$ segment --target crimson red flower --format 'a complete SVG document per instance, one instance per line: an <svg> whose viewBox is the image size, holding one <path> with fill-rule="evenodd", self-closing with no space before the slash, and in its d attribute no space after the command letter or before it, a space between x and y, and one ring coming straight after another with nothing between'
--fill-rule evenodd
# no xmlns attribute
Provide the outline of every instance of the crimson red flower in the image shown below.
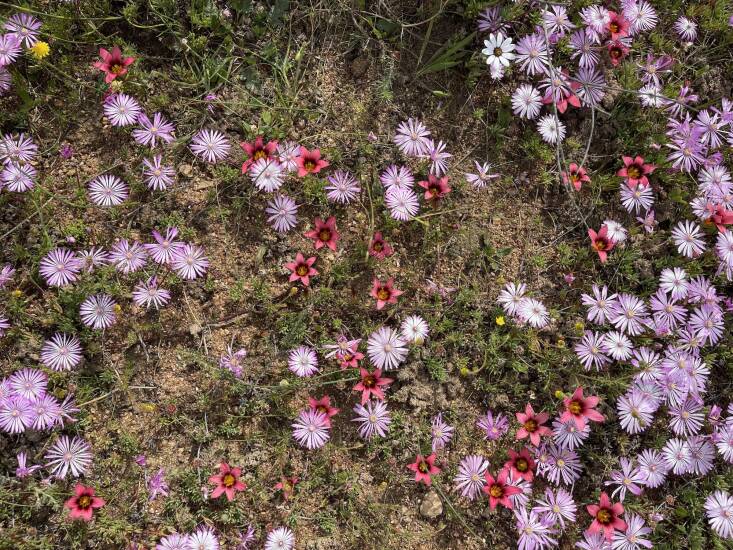
<svg viewBox="0 0 733 550"><path fill-rule="evenodd" d="M425 189L424 198L430 201L436 201L446 196L452 190L448 184L448 178L447 176L440 178L430 174L427 181L419 181L418 185Z"/></svg>
<svg viewBox="0 0 733 550"><path fill-rule="evenodd" d="M381 260L392 255L394 253L393 249L384 239L381 232L375 232L369 247L368 251L371 256Z"/></svg>
<svg viewBox="0 0 733 550"><path fill-rule="evenodd" d="M318 275L318 271L311 266L316 262L316 257L310 257L306 259L300 252L296 254L295 261L287 263L283 266L292 272L289 279L290 282L300 280L304 286L309 286L311 276Z"/></svg>
<svg viewBox="0 0 733 550"><path fill-rule="evenodd" d="M312 397L309 397L309 404L310 408L318 412L322 413L326 415L326 424L330 427L331 425L330 418L340 412L340 409L332 407L331 406L330 396L326 395L318 400Z"/></svg>
<svg viewBox="0 0 733 550"><path fill-rule="evenodd" d="M397 297L404 293L401 290L394 288L394 278L389 278L384 284L375 277L373 280L373 286L370 295L377 300L377 309L380 310L387 304L395 304L397 301Z"/></svg>
<svg viewBox="0 0 733 550"><path fill-rule="evenodd" d="M328 166L329 162L321 158L320 149L315 149L310 152L307 148L300 146L300 155L295 159L298 167L298 176L303 177L309 174L313 174L317 173L322 169Z"/></svg>
<svg viewBox="0 0 733 550"><path fill-rule="evenodd" d="M417 455L414 463L407 465L407 468L415 472L415 477L414 479L417 483L421 482L428 486L432 484L431 476L439 474L442 470L434 465L436 458L435 453L425 457L419 454Z"/></svg>
<svg viewBox="0 0 733 550"><path fill-rule="evenodd" d="M351 344L348 349L339 351L336 355L339 364L342 369L349 368L358 368L358 362L364 358L364 354L358 351L358 341Z"/></svg>
<svg viewBox="0 0 733 550"><path fill-rule="evenodd" d="M637 185L648 186L649 182L647 175L652 173L656 168L656 166L645 162L643 157L637 156L633 159L627 155L622 157L624 165L617 173L618 176L625 178L630 188L635 189Z"/></svg>
<svg viewBox="0 0 733 550"><path fill-rule="evenodd" d="M607 43L607 49L609 54L610 60L613 66L617 66L629 53L629 48L622 42L618 40L612 40Z"/></svg>
<svg viewBox="0 0 733 550"><path fill-rule="evenodd" d="M614 530L624 531L627 527L626 522L618 517L624 514L624 506L620 503L612 503L606 492L602 492L600 496L600 501L598 505L587 505L586 508L588 512L594 519L591 525L588 529L588 532L595 533L602 531L606 539L610 541L613 537Z"/></svg>
<svg viewBox="0 0 733 550"><path fill-rule="evenodd" d="M105 82L110 83L118 77L127 73L127 67L136 61L134 57L123 57L119 47L115 46L111 52L103 48L99 48L99 54L102 60L94 63L94 67L105 73Z"/></svg>
<svg viewBox="0 0 733 550"><path fill-rule="evenodd" d="M361 402L362 406L369 400L372 395L380 400L384 400L383 388L386 390L389 385L393 382L393 378L381 378L381 369L376 369L371 373L364 368L360 368L361 381L354 386L353 391L362 391Z"/></svg>
<svg viewBox="0 0 733 550"><path fill-rule="evenodd" d="M247 485L240 480L241 472L241 468L231 468L227 463L223 462L219 465L219 473L209 477L209 483L217 485L211 495L212 498L217 498L225 493L228 501L232 501L237 491L243 491Z"/></svg>
<svg viewBox="0 0 733 550"><path fill-rule="evenodd" d="M529 437L531 443L535 446L539 446L541 437L552 434L550 427L543 426L549 418L548 413L542 413L536 414L533 409L532 405L528 403L525 408L525 412L516 412L516 419L522 424L521 428L517 431L516 439L519 440Z"/></svg>
<svg viewBox="0 0 733 550"><path fill-rule="evenodd" d="M101 508L105 505L105 501L101 498L95 495L95 489L78 483L74 488L74 496L65 501L64 506L70 510L70 517L73 519L81 519L84 521L91 521L95 509Z"/></svg>
<svg viewBox="0 0 733 550"><path fill-rule="evenodd" d="M336 221L335 217L331 216L324 222L320 217L316 217L314 222L315 228L305 233L306 237L313 239L316 251L324 246L328 246L331 250L336 251L336 244L340 237L340 235L336 228Z"/></svg>
<svg viewBox="0 0 733 550"><path fill-rule="evenodd" d="M512 450L508 450L508 452L510 459L505 463L504 468L509 469L512 474L512 478L515 479L520 477L530 483L534 478L535 462L530 455L529 450L525 447L518 453Z"/></svg>
<svg viewBox="0 0 733 550"><path fill-rule="evenodd" d="M572 396L564 398L563 402L565 409L560 418L561 423L574 420L578 429L584 430L587 420L595 422L603 422L606 418L594 408L599 404L599 398L596 396L583 397L583 388L579 386L575 391Z"/></svg>
<svg viewBox="0 0 733 550"><path fill-rule="evenodd" d="M486 482L482 490L487 494L489 498L490 507L493 511L499 504L509 509L513 509L513 505L509 497L521 493L521 489L512 485L507 484L506 481L509 474L509 469L503 468L495 479L487 469L484 476Z"/></svg>
<svg viewBox="0 0 733 550"><path fill-rule="evenodd" d="M242 173L247 172L253 163L261 159L269 159L274 157L277 149L278 141L274 140L270 141L266 144L264 144L263 136L257 136L254 142L241 142L240 145L246 153L248 157L242 165Z"/></svg>
<svg viewBox="0 0 733 550"><path fill-rule="evenodd" d="M726 228L725 226L733 223L733 211L729 210L722 204L719 204L715 206L710 217L710 221L716 225L717 229L721 232L725 232Z"/></svg>
<svg viewBox="0 0 733 550"><path fill-rule="evenodd" d="M277 491L282 491L284 500L288 500L294 492L295 487L299 481L299 477L293 477L287 478L282 476L281 479L273 488Z"/></svg>
<svg viewBox="0 0 733 550"><path fill-rule="evenodd" d="M607 253L614 248L615 242L608 235L608 229L605 223L597 233L592 229L588 229L588 234L591 240L591 247L598 253L601 263L605 263L607 260Z"/></svg>
<svg viewBox="0 0 733 550"><path fill-rule="evenodd" d="M589 183L591 180L587 174L586 170L575 163L570 163L568 171L562 171L562 178L564 183L568 184L572 184L577 191L580 191L583 183Z"/></svg>
<svg viewBox="0 0 733 550"><path fill-rule="evenodd" d="M630 27L630 23L623 15L613 11L608 11L609 16L608 29L611 35L611 40L616 40L628 36Z"/></svg>

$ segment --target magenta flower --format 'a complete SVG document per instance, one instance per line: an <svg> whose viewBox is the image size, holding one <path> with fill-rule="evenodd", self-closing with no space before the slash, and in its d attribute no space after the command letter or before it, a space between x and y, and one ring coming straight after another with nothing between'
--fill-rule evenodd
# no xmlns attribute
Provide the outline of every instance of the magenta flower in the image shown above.
<svg viewBox="0 0 733 550"><path fill-rule="evenodd" d="M309 174L313 174L318 173L322 169L329 166L329 162L324 159L321 159L321 154L319 149L315 149L311 151L306 148L301 146L300 149L300 153L296 160L298 171L297 176L303 177Z"/></svg>
<svg viewBox="0 0 733 550"><path fill-rule="evenodd" d="M82 268L81 262L78 256L73 252L65 248L55 248L45 255L39 265L39 272L48 285L58 287L65 286L77 280Z"/></svg>
<svg viewBox="0 0 733 550"><path fill-rule="evenodd" d="M94 67L105 73L105 82L109 84L118 77L125 75L127 73L127 69L136 59L132 57L123 57L119 47L115 46L111 52L101 47L98 53L102 60L94 63Z"/></svg>
<svg viewBox="0 0 733 550"><path fill-rule="evenodd" d="M180 247L176 248L171 259L171 269L182 278L188 280L192 280L202 276L206 273L209 263L202 247L189 243L185 243Z"/></svg>
<svg viewBox="0 0 733 550"><path fill-rule="evenodd" d="M435 465L436 455L434 453L424 458L420 453L416 457L415 462L407 465L407 468L414 472L415 474L414 480L419 483L423 483L428 486L431 485L432 481L431 477L440 473L441 469Z"/></svg>
<svg viewBox="0 0 733 550"><path fill-rule="evenodd" d="M513 505L510 499L511 496L516 495L523 491L519 488L508 483L509 469L503 468L495 478L487 469L484 474L485 484L482 490L489 497L490 509L494 510L499 504L509 509L513 509Z"/></svg>
<svg viewBox="0 0 733 550"><path fill-rule="evenodd" d="M336 252L337 243L340 237L340 235L336 228L336 221L335 217L331 216L324 222L320 217L316 217L314 221L315 228L303 234L314 241L314 245L317 250L325 246Z"/></svg>
<svg viewBox="0 0 733 550"><path fill-rule="evenodd" d="M563 398L565 410L561 415L560 420L563 422L574 420L578 428L583 430L588 420L595 422L603 422L606 418L594 409L598 405L599 399L597 396L593 396L583 397L583 387L578 387L575 391L572 396Z"/></svg>
<svg viewBox="0 0 733 550"><path fill-rule="evenodd" d="M158 286L158 282L157 275L149 278L145 281L141 281L135 288L132 295L134 303L149 310L151 306L157 309L164 306L169 302L171 295L169 291Z"/></svg>
<svg viewBox="0 0 733 550"><path fill-rule="evenodd" d="M208 481L216 486L211 495L212 498L219 498L222 494L226 495L228 501L232 501L236 493L246 489L246 484L240 480L241 473L241 469L236 467L234 468L230 467L228 463L222 462L219 466L219 473L214 475L210 476Z"/></svg>
<svg viewBox="0 0 733 550"><path fill-rule="evenodd" d="M385 400L384 392L393 381L393 379L381 377L381 369L376 369L371 373L363 368L359 368L361 380L353 387L353 391L362 392L361 399L362 406L373 396L379 400Z"/></svg>
<svg viewBox="0 0 733 550"><path fill-rule="evenodd" d="M539 446L541 437L550 435L551 431L549 427L543 426L549 418L548 413L535 413L531 404L527 403L525 407L524 413L520 412L516 412L516 419L520 422L521 426L516 435L516 440L520 440L528 437L533 446Z"/></svg>
<svg viewBox="0 0 733 550"><path fill-rule="evenodd" d="M75 487L73 496L64 502L64 507L70 510L69 518L74 519L81 519L84 521L91 521L94 511L104 506L105 500L95 495L95 491L92 487L88 487L78 483Z"/></svg>
<svg viewBox="0 0 733 550"><path fill-rule="evenodd" d="M508 432L509 426L509 421L507 417L500 413L495 416L491 410L487 410L489 411L476 422L476 426L485 432L485 439L492 441L497 440Z"/></svg>
<svg viewBox="0 0 733 550"><path fill-rule="evenodd" d="M397 298L404 292L394 287L394 278L389 278L384 284L375 277L373 280L373 285L370 294L377 302L377 309L379 310L383 309L385 305L397 303Z"/></svg>
<svg viewBox="0 0 733 550"><path fill-rule="evenodd" d="M298 252L294 262L289 262L284 265L284 267L292 272L288 281L292 282L300 280L303 285L307 287L310 283L310 276L318 275L318 271L312 267L316 260L315 256L306 259L300 252Z"/></svg>
<svg viewBox="0 0 733 550"><path fill-rule="evenodd" d="M137 122L140 127L133 130L132 135L135 141L140 144L146 146L155 147L158 141L169 143L175 139L173 134L175 127L172 123L168 122L161 113L154 113L152 122L145 113L141 113L138 117Z"/></svg>
<svg viewBox="0 0 733 550"><path fill-rule="evenodd" d="M591 533L597 533L602 532L605 536L606 540L611 540L615 530L624 531L628 525L619 517L624 514L624 508L622 504L618 503L612 503L610 499L606 493L602 491L599 504L586 506L586 510L594 519L587 531Z"/></svg>

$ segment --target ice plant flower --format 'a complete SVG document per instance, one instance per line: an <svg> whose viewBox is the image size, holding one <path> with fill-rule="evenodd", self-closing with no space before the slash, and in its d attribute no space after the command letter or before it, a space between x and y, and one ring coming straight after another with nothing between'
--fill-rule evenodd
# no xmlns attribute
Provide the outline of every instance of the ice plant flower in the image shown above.
<svg viewBox="0 0 733 550"><path fill-rule="evenodd" d="M413 315L405 318L401 324L400 329L403 339L415 345L422 345L429 334L429 327L426 321L421 317L417 315Z"/></svg>
<svg viewBox="0 0 733 550"><path fill-rule="evenodd" d="M520 488L512 485L507 482L509 474L509 469L503 468L498 474L496 479L487 469L484 474L485 484L482 490L489 498L490 509L494 510L499 504L509 509L513 509L513 505L510 499L511 496L516 495L522 492Z"/></svg>
<svg viewBox="0 0 733 550"><path fill-rule="evenodd" d="M373 280L373 285L370 294L377 302L377 309L379 310L383 309L385 305L397 303L397 298L404 292L394 287L394 278L389 278L384 284L375 277Z"/></svg>
<svg viewBox="0 0 733 550"><path fill-rule="evenodd" d="M458 473L454 479L455 488L461 492L461 495L471 500L475 500L481 493L484 485L484 475L489 465L483 456L477 455L469 455L462 459L458 468Z"/></svg>
<svg viewBox="0 0 733 550"><path fill-rule="evenodd" d="M572 185L576 191L580 191L583 183L590 183L591 180L584 168L575 163L571 163L568 168L568 170L562 172L562 178L564 183Z"/></svg>
<svg viewBox="0 0 733 550"><path fill-rule="evenodd" d="M254 142L241 142L240 145L248 156L242 165L242 173L246 173L252 164L262 159L269 160L274 159L278 148L278 141L268 141L266 145L264 142L263 136L257 136Z"/></svg>
<svg viewBox="0 0 733 550"><path fill-rule="evenodd" d="M226 136L220 131L208 129L202 129L191 139L190 149L195 155L203 160L212 164L224 159L228 156L231 146Z"/></svg>
<svg viewBox="0 0 733 550"><path fill-rule="evenodd" d="M44 365L53 370L59 372L70 370L78 365L82 359L82 350L80 340L75 336L57 332L51 339L44 342L40 355L41 361Z"/></svg>
<svg viewBox="0 0 733 550"><path fill-rule="evenodd" d="M108 174L104 174L95 178L89 182L88 187L89 195L92 202L99 206L107 207L119 205L127 199L129 195L129 188L121 179L113 175Z"/></svg>
<svg viewBox="0 0 733 550"><path fill-rule="evenodd" d="M171 297L171 293L166 289L159 287L157 276L153 276L144 281L139 282L133 292L133 301L139 306L148 309L152 306L157 310L166 305L169 301Z"/></svg>
<svg viewBox="0 0 733 550"><path fill-rule="evenodd" d="M276 195L273 200L268 202L265 212L268 216L267 221L278 233L286 233L297 225L297 215L298 206L293 199L284 195Z"/></svg>
<svg viewBox="0 0 733 550"><path fill-rule="evenodd" d="M224 494L226 495L228 501L232 501L236 493L245 490L246 484L240 480L241 472L241 468L231 467L225 462L221 462L219 466L219 473L214 475L210 476L208 481L216 486L211 495L212 498L217 498Z"/></svg>
<svg viewBox="0 0 733 550"><path fill-rule="evenodd" d="M393 248L385 241L381 232L375 232L371 241L368 251L369 255L378 259L382 260L392 255L394 252Z"/></svg>
<svg viewBox="0 0 733 550"><path fill-rule="evenodd" d="M18 466L15 471L15 475L20 479L27 477L33 474L37 470L41 469L41 465L33 465L29 467L27 465L27 454L24 452L19 452L16 456Z"/></svg>
<svg viewBox="0 0 733 550"><path fill-rule="evenodd" d="M41 261L39 265L39 272L49 286L62 287L76 281L82 268L81 262L78 256L73 252L65 248L55 248L48 253Z"/></svg>
<svg viewBox="0 0 733 550"><path fill-rule="evenodd" d="M265 543L264 550L293 550L295 543L295 538L293 533L288 527L278 527L268 533Z"/></svg>
<svg viewBox="0 0 733 550"><path fill-rule="evenodd" d="M448 184L448 178L447 176L440 178L429 173L427 181L419 181L417 184L425 190L424 197L426 201L437 201L440 199L445 197L451 191L451 187Z"/></svg>
<svg viewBox="0 0 733 550"><path fill-rule="evenodd" d="M337 242L340 238L340 235L336 228L336 221L335 217L331 216L324 222L320 217L316 217L314 221L315 228L305 233L305 236L313 240L316 250L318 250L325 246L336 252Z"/></svg>
<svg viewBox="0 0 733 550"><path fill-rule="evenodd" d="M151 476L147 483L147 487L149 495L149 501L153 501L159 496L167 497L169 493L169 487L164 478L165 470L161 467L155 474Z"/></svg>
<svg viewBox="0 0 733 550"><path fill-rule="evenodd" d="M624 167L618 170L617 175L624 178L630 188L635 189L637 185L645 186L649 185L648 175L652 173L656 168L654 164L645 163L644 157L638 156L633 158L629 156L622 156Z"/></svg>
<svg viewBox="0 0 733 550"><path fill-rule="evenodd" d="M520 478L530 482L534 479L535 462L529 454L529 450L525 447L518 453L510 449L507 451L509 455L510 459L504 464L504 468L510 471L514 480Z"/></svg>
<svg viewBox="0 0 733 550"><path fill-rule="evenodd" d="M591 248L596 251L600 259L601 263L605 263L607 260L607 255L609 251L613 249L616 243L608 235L608 227L604 224L597 233L592 229L588 228L588 234L591 240Z"/></svg>
<svg viewBox="0 0 733 550"><path fill-rule="evenodd" d="M342 170L338 170L327 178L329 183L324 189L328 192L327 197L329 201L343 204L347 204L357 197L361 189L357 181L351 173Z"/></svg>
<svg viewBox="0 0 733 550"><path fill-rule="evenodd" d="M136 123L142 110L138 102L132 97L123 93L117 93L107 97L104 102L103 107L104 114L112 125L118 127L130 126Z"/></svg>
<svg viewBox="0 0 733 550"><path fill-rule="evenodd" d="M392 370L397 368L405 359L408 353L408 349L406 343L396 331L388 327L382 327L370 335L367 342L367 351L369 358L376 367L383 370Z"/></svg>
<svg viewBox="0 0 733 550"><path fill-rule="evenodd" d="M84 324L94 329L105 329L113 325L116 321L116 309L117 305L110 296L103 294L97 294L91 296L84 300L80 306L80 318Z"/></svg>
<svg viewBox="0 0 733 550"><path fill-rule="evenodd" d="M142 113L138 116L137 122L140 127L133 130L132 135L135 141L142 145L154 148L159 140L168 144L174 140L174 134L175 126L166 120L160 112L154 113L152 122L146 114Z"/></svg>
<svg viewBox="0 0 733 550"><path fill-rule="evenodd" d="M710 527L716 533L723 539L733 539L733 496L727 492L722 490L718 490L708 496L705 502L704 506Z"/></svg>
<svg viewBox="0 0 733 550"><path fill-rule="evenodd" d="M79 483L74 488L74 495L64 502L64 506L70 510L70 519L81 519L84 521L90 521L95 510L105 506L105 500L95 495L95 490L91 487L85 486Z"/></svg>
<svg viewBox="0 0 733 550"><path fill-rule="evenodd" d="M439 474L441 471L440 467L435 466L436 455L434 453L424 458L421 454L417 455L414 463L408 464L407 468L415 473L414 480L419 483L423 483L429 486L432 482L431 476Z"/></svg>
<svg viewBox="0 0 733 550"><path fill-rule="evenodd" d="M318 372L318 360L315 350L307 346L301 346L290 351L288 359L288 363L289 369L299 377L308 377Z"/></svg>
<svg viewBox="0 0 733 550"><path fill-rule="evenodd" d="M94 67L105 73L105 82L109 84L117 78L124 75L128 72L127 68L136 60L132 57L123 57L119 47L115 46L111 52L101 47L99 53L101 60L94 63Z"/></svg>
<svg viewBox="0 0 733 550"><path fill-rule="evenodd" d="M318 271L312 267L316 260L315 256L306 259L300 252L298 252L294 262L289 262L284 265L284 267L292 272L288 281L292 282L300 280L303 285L307 287L310 283L310 277L318 275Z"/></svg>
<svg viewBox="0 0 733 550"><path fill-rule="evenodd" d="M315 149L311 151L301 145L299 155L296 159L297 169L298 170L297 174L300 178L310 174L318 173L322 169L329 166L329 162L321 158L321 154L319 149Z"/></svg>
<svg viewBox="0 0 733 550"><path fill-rule="evenodd" d="M357 404L353 410L358 416L351 421L360 423L359 430L359 434L362 439L368 440L375 436L386 437L391 422L391 418L387 409L387 404L383 401L370 401L365 405Z"/></svg>
<svg viewBox="0 0 733 550"><path fill-rule="evenodd" d="M524 412L517 412L516 417L521 425L520 429L516 432L516 440L520 440L525 438L529 438L531 443L536 447L539 446L541 437L551 435L551 429L544 425L549 418L548 413L535 413L531 404L527 403Z"/></svg>
<svg viewBox="0 0 733 550"><path fill-rule="evenodd" d="M408 120L403 122L398 125L394 139L394 142L397 146L405 155L413 157L419 157L427 154L430 132L421 121L412 118L408 118Z"/></svg>
<svg viewBox="0 0 733 550"><path fill-rule="evenodd" d="M587 531L592 534L597 533L602 533L609 542L613 538L614 530L624 531L627 527L626 522L619 517L624 514L624 506L620 503L612 503L606 492L602 492L600 498L599 504L586 505L586 510L594 519Z"/></svg>
<svg viewBox="0 0 733 550"><path fill-rule="evenodd" d="M509 421L507 417L500 413L495 415L491 410L488 410L486 414L480 417L476 422L476 426L485 432L485 439L492 441L494 441L506 434L509 428Z"/></svg>
<svg viewBox="0 0 733 550"><path fill-rule="evenodd" d="M44 457L48 462L44 465L56 479L63 479L69 474L73 477L79 477L85 474L92 461L92 452L90 444L83 439L77 436L71 438L63 434L52 444Z"/></svg>
<svg viewBox="0 0 733 550"><path fill-rule="evenodd" d="M164 190L174 183L175 172L171 166L162 165L162 155L156 155L151 159L143 159L143 175L148 188L152 190Z"/></svg>
<svg viewBox="0 0 733 550"><path fill-rule="evenodd" d="M248 167L250 177L258 190L270 193L277 191L283 184L285 176L285 172L277 160L261 158Z"/></svg>
<svg viewBox="0 0 733 550"><path fill-rule="evenodd" d="M376 369L371 372L364 368L360 368L360 376L361 380L353 387L353 391L358 392L362 392L361 399L362 406L373 396L381 401L385 398L384 392L393 381L391 378L383 378L381 369Z"/></svg>
<svg viewBox="0 0 733 550"><path fill-rule="evenodd" d="M445 422L443 418L442 413L438 413L432 420L431 425L432 451L435 452L440 449L443 449L449 443L453 436L454 428Z"/></svg>
<svg viewBox="0 0 733 550"><path fill-rule="evenodd" d="M178 276L186 280L192 280L202 276L206 273L209 263L202 247L189 243L184 243L173 252L170 267Z"/></svg>
<svg viewBox="0 0 733 550"><path fill-rule="evenodd" d="M310 408L300 411L299 416L292 425L293 429L293 438L302 446L311 450L320 448L324 446L330 437L330 424L326 414Z"/></svg>

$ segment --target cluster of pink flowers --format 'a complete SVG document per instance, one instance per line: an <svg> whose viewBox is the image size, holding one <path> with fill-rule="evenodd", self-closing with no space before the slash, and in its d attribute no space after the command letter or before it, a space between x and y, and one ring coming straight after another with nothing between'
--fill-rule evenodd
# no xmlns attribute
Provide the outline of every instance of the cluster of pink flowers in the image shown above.
<svg viewBox="0 0 733 550"><path fill-rule="evenodd" d="M42 25L38 19L26 13L17 13L9 17L2 26L4 33L0 33L0 96L5 95L12 87L12 76L7 68L20 59L24 47L30 50L38 41L39 31Z"/></svg>

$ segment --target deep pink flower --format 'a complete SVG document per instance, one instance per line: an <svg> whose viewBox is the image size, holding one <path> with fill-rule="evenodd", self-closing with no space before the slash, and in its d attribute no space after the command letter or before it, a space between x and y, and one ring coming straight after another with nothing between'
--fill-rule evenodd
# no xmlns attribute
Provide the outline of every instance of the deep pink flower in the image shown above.
<svg viewBox="0 0 733 550"><path fill-rule="evenodd" d="M241 468L231 468L227 463L223 462L219 466L219 473L209 477L209 483L216 485L215 489L211 494L211 498L217 498L224 493L229 501L233 500L236 492L243 491L247 485L240 480L241 472Z"/></svg>
<svg viewBox="0 0 733 550"><path fill-rule="evenodd" d="M603 422L606 418L594 408L599 404L599 398L596 396L583 397L583 388L579 386L575 391L572 396L563 398L563 404L566 410L561 414L560 421L563 422L574 420L578 429L582 430L585 428L587 420L595 422Z"/></svg>
<svg viewBox="0 0 733 550"><path fill-rule="evenodd" d="M313 174L317 173L322 169L329 166L329 162L321 158L321 154L319 149L315 149L311 152L306 148L301 146L299 155L295 160L298 170L298 176L303 177L309 174Z"/></svg>
<svg viewBox="0 0 733 550"><path fill-rule="evenodd" d="M394 278L389 278L386 283L383 283L376 278L373 278L373 286L370 295L377 300L377 309L380 310L387 304L395 304L397 301L397 297L404 293L400 290L394 287Z"/></svg>
<svg viewBox="0 0 733 550"><path fill-rule="evenodd" d="M417 455L414 463L407 465L407 468L415 472L415 476L414 480L419 483L421 482L428 486L432 484L431 476L439 474L442 470L434 465L436 458L435 453L425 457L419 454Z"/></svg>
<svg viewBox="0 0 733 550"><path fill-rule="evenodd" d="M310 281L310 277L318 274L318 271L311 266L316 262L316 257L310 257L306 259L300 252L296 254L295 261L287 263L283 266L292 272L289 279L290 282L300 280L304 286L309 286Z"/></svg>
<svg viewBox="0 0 733 550"><path fill-rule="evenodd" d="M520 440L528 437L534 446L539 446L541 436L551 435L552 431L549 427L543 426L549 418L548 413L542 413L536 414L533 409L532 405L528 403L525 407L525 413L517 412L516 417L522 426L517 432L516 439Z"/></svg>
<svg viewBox="0 0 733 550"><path fill-rule="evenodd" d="M652 173L656 168L656 166L645 162L643 157L637 156L633 159L627 155L622 157L624 165L617 173L617 175L626 179L628 185L631 189L635 189L639 185L645 186L649 185L649 181L647 175Z"/></svg>
<svg viewBox="0 0 733 550"><path fill-rule="evenodd" d="M305 233L306 237L313 239L316 251L324 246L328 246L331 250L336 251L336 244L340 237L340 235L336 228L336 221L335 217L331 216L324 222L320 217L316 217L314 222L315 228Z"/></svg>
<svg viewBox="0 0 733 550"><path fill-rule="evenodd" d="M586 170L575 163L570 163L568 171L562 171L562 178L564 183L568 184L572 184L577 191L580 191L583 183L589 183L591 180L587 174Z"/></svg>
<svg viewBox="0 0 733 550"><path fill-rule="evenodd" d="M726 232L726 225L733 224L733 211L729 210L722 204L719 204L715 206L709 219L717 228L722 233Z"/></svg>
<svg viewBox="0 0 733 550"><path fill-rule="evenodd" d="M127 73L127 67L135 61L134 57L123 57L119 47L115 46L111 53L104 48L100 48L99 53L102 61L98 61L93 64L95 68L99 69L105 73L105 82L110 83L118 77Z"/></svg>
<svg viewBox="0 0 733 550"><path fill-rule="evenodd" d="M495 479L487 469L484 475L486 483L483 488L483 492L487 494L489 498L490 507L493 511L499 504L509 509L514 508L509 497L523 492L520 488L507 484L506 481L510 471L506 468L503 468Z"/></svg>
<svg viewBox="0 0 733 550"><path fill-rule="evenodd" d="M626 522L619 518L624 512L624 506L620 503L612 503L606 492L601 492L600 501L598 505L586 505L587 512L595 519L587 531L593 533L603 532L606 539L610 541L613 537L614 530L624 531L627 527Z"/></svg>
<svg viewBox="0 0 733 550"><path fill-rule="evenodd" d="M368 251L371 256L381 260L392 255L394 253L393 249L384 239L381 232L375 232L369 247Z"/></svg>
<svg viewBox="0 0 733 550"><path fill-rule="evenodd" d="M309 404L310 408L318 412L322 413L326 415L326 424L329 428L331 425L330 418L340 412L340 409L331 406L330 396L326 395L321 398L317 400L313 397L309 397Z"/></svg>
<svg viewBox="0 0 733 550"><path fill-rule="evenodd" d="M452 190L448 184L448 177L446 176L439 178L429 173L427 181L419 181L418 185L425 189L424 198L429 201L436 201L446 196Z"/></svg>
<svg viewBox="0 0 733 550"><path fill-rule="evenodd" d="M611 62L614 67L618 65L629 53L629 49L624 43L619 40L612 40L607 43L607 48Z"/></svg>
<svg viewBox="0 0 733 550"><path fill-rule="evenodd" d="M91 521L94 510L104 506L105 502L102 498L95 496L95 492L94 488L82 485L80 482L74 488L74 496L65 501L64 506L70 510L70 517L73 519L81 519L84 521Z"/></svg>
<svg viewBox="0 0 733 550"><path fill-rule="evenodd" d="M605 223L597 233L592 229L588 229L588 234L591 240L591 247L598 253L601 263L605 263L607 260L607 253L614 248L615 242L608 235L608 229Z"/></svg>
<svg viewBox="0 0 733 550"><path fill-rule="evenodd" d="M336 353L336 359L338 360L339 364L342 369L349 368L358 368L358 362L364 358L364 354L358 351L359 340L350 343L347 349L341 350Z"/></svg>
<svg viewBox="0 0 733 550"><path fill-rule="evenodd" d="M266 144L264 144L263 136L257 136L254 142L241 142L240 145L246 153L248 157L242 165L242 173L246 173L253 163L261 159L268 159L275 158L278 144L278 140L270 141Z"/></svg>
<svg viewBox="0 0 733 550"><path fill-rule="evenodd" d="M383 390L393 382L393 378L381 378L381 369L376 369L371 373L364 368L360 368L361 381L354 386L353 391L362 391L361 404L364 405L370 398L373 394L378 400L384 400L384 395Z"/></svg>
<svg viewBox="0 0 733 550"><path fill-rule="evenodd" d="M608 29L611 35L611 40L617 40L625 37L629 35L630 22L621 14L612 11L608 11L609 16Z"/></svg>
<svg viewBox="0 0 733 550"><path fill-rule="evenodd" d="M294 492L295 487L299 481L299 477L293 477L287 478L282 476L281 479L273 488L277 491L282 491L284 500L288 501Z"/></svg>
<svg viewBox="0 0 733 550"><path fill-rule="evenodd" d="M535 462L530 455L529 450L525 447L518 453L510 449L508 452L510 459L504 464L504 468L511 471L513 480L514 479L520 478L530 482L534 479Z"/></svg>

